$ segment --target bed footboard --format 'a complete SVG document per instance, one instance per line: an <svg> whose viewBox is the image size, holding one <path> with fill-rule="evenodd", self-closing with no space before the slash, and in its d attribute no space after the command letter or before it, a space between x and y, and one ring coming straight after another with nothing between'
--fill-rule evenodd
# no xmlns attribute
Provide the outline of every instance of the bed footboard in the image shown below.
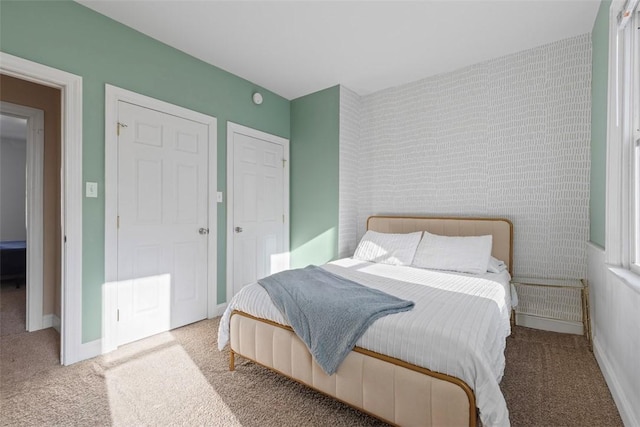
<svg viewBox="0 0 640 427"><path fill-rule="evenodd" d="M230 369L234 370L234 358L236 354L262 365L380 419L396 425L429 426L475 426L477 421L474 395L470 388L461 380L363 349L355 348L342 363L334 375L328 376L312 358L305 345L290 328L240 312L234 311L230 318L231 344Z"/></svg>

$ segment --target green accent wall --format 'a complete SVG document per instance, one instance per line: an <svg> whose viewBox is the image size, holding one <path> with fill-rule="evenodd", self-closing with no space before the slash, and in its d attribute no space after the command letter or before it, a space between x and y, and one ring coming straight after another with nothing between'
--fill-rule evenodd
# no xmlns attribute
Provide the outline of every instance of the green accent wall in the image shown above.
<svg viewBox="0 0 640 427"><path fill-rule="evenodd" d="M87 342L101 338L102 301L101 294L104 278L104 191L105 157L104 123L105 83L110 84L216 117L218 121L218 150L217 181L218 191L226 191L226 123L231 121L286 138L290 135L290 101L266 90L248 81L203 62L71 1L2 1L0 5L0 49L4 52L81 76L83 80L83 180L98 182L99 198L83 200L83 230L82 341ZM217 299L219 303L226 301L226 204L217 204L218 225L217 262ZM263 94L264 102L259 106L252 104L251 95L257 89ZM337 211L337 197L331 208ZM337 157L337 147L330 152Z"/></svg>
<svg viewBox="0 0 640 427"><path fill-rule="evenodd" d="M592 93L591 126L591 147L590 200L589 208L590 214L590 241L604 248L605 244L605 206L606 184L606 149L608 69L609 18L610 0L603 0L600 5L592 33Z"/></svg>
<svg viewBox="0 0 640 427"><path fill-rule="evenodd" d="M319 265L336 258L338 254L339 150L339 85L295 99L291 103L291 149L290 191L291 197L290 220L291 268L297 268L312 264Z"/></svg>

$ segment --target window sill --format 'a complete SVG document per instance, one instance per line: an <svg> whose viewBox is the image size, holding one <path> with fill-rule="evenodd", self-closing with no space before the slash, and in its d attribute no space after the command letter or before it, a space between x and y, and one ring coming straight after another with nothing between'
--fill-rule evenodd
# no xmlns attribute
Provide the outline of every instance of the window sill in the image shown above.
<svg viewBox="0 0 640 427"><path fill-rule="evenodd" d="M626 284L633 290L640 295L640 276L631 270L616 266L609 266L608 268L611 273L617 277Z"/></svg>

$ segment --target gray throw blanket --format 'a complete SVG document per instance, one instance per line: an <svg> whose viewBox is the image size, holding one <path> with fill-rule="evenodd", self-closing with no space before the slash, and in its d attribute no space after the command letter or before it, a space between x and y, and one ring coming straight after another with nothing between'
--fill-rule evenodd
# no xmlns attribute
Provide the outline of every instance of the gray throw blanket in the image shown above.
<svg viewBox="0 0 640 427"><path fill-rule="evenodd" d="M258 283L265 288L274 304L280 311L298 336L306 345L316 361L328 375L332 375L370 325L378 318L395 313L410 310L415 304L411 301L406 301L378 290L367 287L333 274L317 266L309 266L303 269L284 271L259 280Z"/></svg>

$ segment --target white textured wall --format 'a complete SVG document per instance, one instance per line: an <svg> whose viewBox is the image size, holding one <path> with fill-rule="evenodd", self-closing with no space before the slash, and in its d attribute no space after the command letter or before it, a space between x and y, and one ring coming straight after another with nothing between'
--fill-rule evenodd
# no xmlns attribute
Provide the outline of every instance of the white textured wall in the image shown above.
<svg viewBox="0 0 640 427"><path fill-rule="evenodd" d="M0 143L0 240L26 240L26 171L26 140L15 140L3 138Z"/></svg>
<svg viewBox="0 0 640 427"><path fill-rule="evenodd" d="M357 244L358 183L359 156L358 147L360 135L360 100L359 95L341 85L340 90L339 163L339 236L338 246L339 257L347 257L352 255Z"/></svg>
<svg viewBox="0 0 640 427"><path fill-rule="evenodd" d="M588 240L591 46L590 35L580 36L493 60L360 98L360 127L358 181L357 239L364 233L366 217L376 214L390 214L497 216L512 219L515 231L515 275L562 278L583 278L586 274L586 252L584 242ZM341 180L341 217L351 215L352 206L343 208Z"/></svg>
<svg viewBox="0 0 640 427"><path fill-rule="evenodd" d="M638 364L638 357L640 351L640 282L629 273L628 281L611 271L605 263L605 251L592 244L588 244L588 280L590 295L591 321L594 353L626 426L640 426L640 368Z"/></svg>

